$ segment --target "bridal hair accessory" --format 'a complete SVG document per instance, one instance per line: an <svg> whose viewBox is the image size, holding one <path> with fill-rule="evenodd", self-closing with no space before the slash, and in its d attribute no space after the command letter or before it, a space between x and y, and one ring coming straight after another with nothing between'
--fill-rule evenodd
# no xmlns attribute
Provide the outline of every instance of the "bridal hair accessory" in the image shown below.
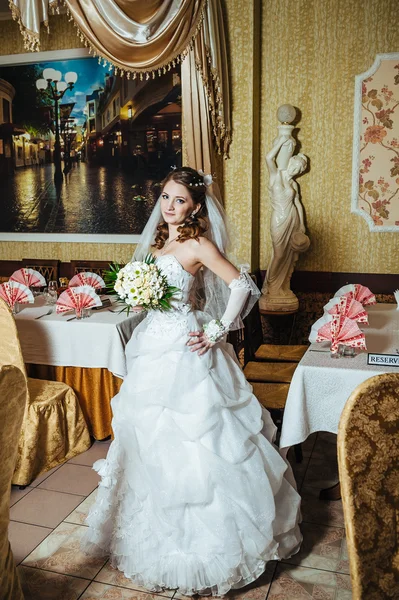
<svg viewBox="0 0 399 600"><path fill-rule="evenodd" d="M210 174L205 174L202 170L198 170L198 173L202 179L188 184L190 188L191 187L205 186L206 188L213 184L213 176Z"/></svg>
<svg viewBox="0 0 399 600"><path fill-rule="evenodd" d="M198 170L199 175L201 175L205 186L208 187L213 183L213 176L210 174L205 174L202 170Z"/></svg>

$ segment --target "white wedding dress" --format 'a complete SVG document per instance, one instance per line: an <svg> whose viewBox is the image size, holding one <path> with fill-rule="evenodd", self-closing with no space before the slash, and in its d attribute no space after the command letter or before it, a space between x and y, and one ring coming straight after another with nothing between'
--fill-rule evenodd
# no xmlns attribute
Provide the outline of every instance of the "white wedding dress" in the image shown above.
<svg viewBox="0 0 399 600"><path fill-rule="evenodd" d="M118 395L112 399L114 440L105 459L95 462L94 467L101 477L97 498L86 521L88 528L83 546L87 552L109 554L113 565L139 585L148 589L179 588L180 593L190 595L210 587L212 595L223 595L230 589L245 586L261 575L268 560L285 558L298 551L301 540L299 526L300 498L292 484L292 473L289 466L272 443L275 429L268 412L262 408L246 380L230 345L221 341L201 357L186 345L188 332L198 330L209 317L198 311L192 311L188 299L194 279L172 255L164 255L156 260L170 284L182 289L182 297L170 312L151 311L135 330L126 348L128 371Z"/></svg>

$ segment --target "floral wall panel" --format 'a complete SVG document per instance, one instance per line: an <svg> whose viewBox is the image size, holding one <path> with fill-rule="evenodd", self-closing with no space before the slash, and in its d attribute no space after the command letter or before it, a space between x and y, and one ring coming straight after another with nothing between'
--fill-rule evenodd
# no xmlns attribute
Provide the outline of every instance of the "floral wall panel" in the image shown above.
<svg viewBox="0 0 399 600"><path fill-rule="evenodd" d="M366 72L356 77L354 150L353 163L353 198L352 211L366 218L371 231L399 231L399 53L378 55L372 67Z"/></svg>

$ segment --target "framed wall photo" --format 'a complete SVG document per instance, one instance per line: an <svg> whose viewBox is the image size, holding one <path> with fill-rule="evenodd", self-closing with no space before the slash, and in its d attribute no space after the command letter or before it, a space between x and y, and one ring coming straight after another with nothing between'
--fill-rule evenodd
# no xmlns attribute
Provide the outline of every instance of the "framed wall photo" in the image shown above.
<svg viewBox="0 0 399 600"><path fill-rule="evenodd" d="M386 232L399 231L399 53L377 55L374 63L368 71L356 76L355 91L353 162L352 195L352 212L361 215L368 223L371 231Z"/></svg>
<svg viewBox="0 0 399 600"><path fill-rule="evenodd" d="M0 240L61 242L136 243L159 195L160 183L173 165L178 165L182 146L172 142L172 129L181 128L180 77L175 77L178 67L157 78L146 80L119 77L101 60L91 57L85 48L53 52L31 53L0 57L0 190Z"/></svg>

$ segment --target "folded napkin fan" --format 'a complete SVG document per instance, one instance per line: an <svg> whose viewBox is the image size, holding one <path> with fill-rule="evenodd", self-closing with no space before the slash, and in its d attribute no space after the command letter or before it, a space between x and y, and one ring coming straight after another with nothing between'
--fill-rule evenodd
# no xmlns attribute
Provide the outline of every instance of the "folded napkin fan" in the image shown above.
<svg viewBox="0 0 399 600"><path fill-rule="evenodd" d="M316 341L321 342L327 340L331 340L331 352L334 354L338 352L338 346L341 345L357 348L366 349L365 337L363 332L359 328L356 322L348 318L341 314L333 314L330 322L326 323L319 329Z"/></svg>
<svg viewBox="0 0 399 600"><path fill-rule="evenodd" d="M316 343L317 341L318 333L322 326L326 324L331 322L332 318L331 314L327 312L325 312L321 318L320 318L312 325L310 333L309 338L308 337L310 343Z"/></svg>
<svg viewBox="0 0 399 600"><path fill-rule="evenodd" d="M333 314L341 314L357 322L368 324L368 316L366 311L361 303L354 299L352 292L350 292L338 297L334 297L324 306L325 311L332 315Z"/></svg>
<svg viewBox="0 0 399 600"><path fill-rule="evenodd" d="M34 303L34 298L32 293L28 286L13 280L8 280L10 281L0 284L0 297L3 298L10 308L13 308L16 302L23 303Z"/></svg>
<svg viewBox="0 0 399 600"><path fill-rule="evenodd" d="M369 305L376 304L376 299L374 294L370 290L370 289L360 284L349 284L340 288L334 295L334 297L342 296L347 293L352 293L354 299L358 301L364 306Z"/></svg>
<svg viewBox="0 0 399 600"><path fill-rule="evenodd" d="M100 298L93 287L86 285L82 286L74 287L68 289L61 293L56 303L56 312L59 313L75 310L80 310L84 308L90 308L102 305Z"/></svg>
<svg viewBox="0 0 399 600"><path fill-rule="evenodd" d="M91 272L81 272L72 277L69 283L69 287L75 287L85 285L91 286L96 289L100 289L105 287L105 283L101 276L95 273Z"/></svg>
<svg viewBox="0 0 399 600"><path fill-rule="evenodd" d="M394 292L394 296L397 303L397 310L399 310L399 290L395 290Z"/></svg>
<svg viewBox="0 0 399 600"><path fill-rule="evenodd" d="M29 287L41 287L46 285L46 280L41 273L33 269L29 268L21 268L16 271L10 276L10 280L18 282L23 284Z"/></svg>

